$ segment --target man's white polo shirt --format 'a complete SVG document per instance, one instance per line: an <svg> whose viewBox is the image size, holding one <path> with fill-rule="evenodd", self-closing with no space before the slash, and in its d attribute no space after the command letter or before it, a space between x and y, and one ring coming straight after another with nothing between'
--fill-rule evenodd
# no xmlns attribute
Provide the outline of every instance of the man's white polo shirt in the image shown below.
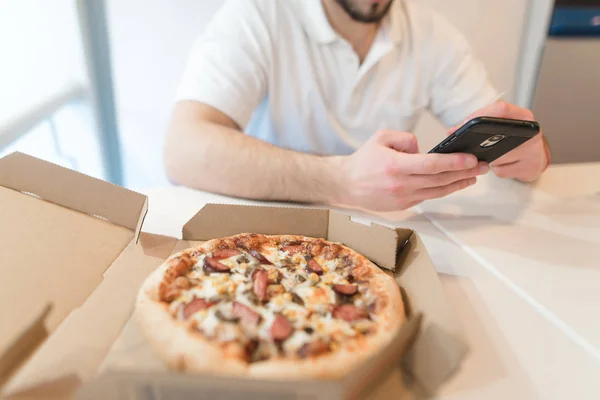
<svg viewBox="0 0 600 400"><path fill-rule="evenodd" d="M188 63L177 93L178 100L193 100L208 104L232 118L248 134L285 148L320 154L347 154L352 152L378 130L387 129L412 132L421 112L428 108L448 126L459 123L472 112L493 102L497 95L489 83L483 65L473 57L469 45L460 33L438 14L417 2L397 0L384 20L365 60L361 63L349 43L337 35L329 23L320 0L228 0L217 13L190 52Z"/></svg>

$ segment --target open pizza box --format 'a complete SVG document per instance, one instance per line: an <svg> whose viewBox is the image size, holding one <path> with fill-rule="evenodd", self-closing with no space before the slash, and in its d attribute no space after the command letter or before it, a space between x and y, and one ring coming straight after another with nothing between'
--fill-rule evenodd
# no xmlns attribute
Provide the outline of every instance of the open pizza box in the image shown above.
<svg viewBox="0 0 600 400"><path fill-rule="evenodd" d="M368 226L354 222L347 216L327 210L241 206L208 204L183 227L181 239L141 232L148 205L146 196L20 153L14 153L0 160L0 393L10 399L55 398L185 399L190 398L268 399L275 398L313 399L362 398L376 392L383 398L401 396L407 381L420 390L432 393L456 371L467 349L461 327L449 306L423 244L415 232L405 229L392 229L377 225ZM168 371L151 350L139 331L133 315L135 298L142 281L172 253L205 240L242 232L307 235L344 243L395 275L407 304L408 320L391 345L340 381L276 381L185 374Z"/></svg>

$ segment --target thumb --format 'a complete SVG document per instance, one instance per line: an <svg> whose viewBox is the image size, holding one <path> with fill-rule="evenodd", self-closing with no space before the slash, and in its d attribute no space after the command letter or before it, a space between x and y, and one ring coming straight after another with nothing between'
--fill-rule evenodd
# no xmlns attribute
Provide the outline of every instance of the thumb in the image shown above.
<svg viewBox="0 0 600 400"><path fill-rule="evenodd" d="M400 152L409 153L415 154L419 152L417 138L412 134L407 132L387 130L377 132L377 141L381 144L387 147L395 150Z"/></svg>

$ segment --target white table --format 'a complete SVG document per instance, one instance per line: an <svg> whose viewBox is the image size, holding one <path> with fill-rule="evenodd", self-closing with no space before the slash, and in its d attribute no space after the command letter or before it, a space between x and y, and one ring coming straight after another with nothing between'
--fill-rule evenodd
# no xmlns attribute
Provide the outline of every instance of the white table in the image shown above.
<svg viewBox="0 0 600 400"><path fill-rule="evenodd" d="M452 240L474 256L489 271L509 287L588 354L600 363L600 324L598 307L600 300L600 163L552 166L539 182L532 187L487 176L482 183L451 198L437 200L421 206L426 216Z"/></svg>
<svg viewBox="0 0 600 400"><path fill-rule="evenodd" d="M600 362L558 328L509 285L481 265L479 261L415 210L376 216L355 212L348 212L357 220L363 222L374 221L391 226L401 226L416 230L422 238L438 271L448 297L465 327L471 350L460 371L439 393L439 399L576 399L600 398ZM146 191L149 196L150 211L144 223L144 231L181 237L181 227L203 204L210 202L240 204L257 204L252 202L180 188L166 188ZM379 398L376 392L372 398Z"/></svg>

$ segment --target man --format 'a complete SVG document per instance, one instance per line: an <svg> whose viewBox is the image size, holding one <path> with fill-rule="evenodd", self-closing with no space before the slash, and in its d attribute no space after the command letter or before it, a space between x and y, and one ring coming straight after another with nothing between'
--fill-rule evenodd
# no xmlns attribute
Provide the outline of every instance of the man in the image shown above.
<svg viewBox="0 0 600 400"><path fill-rule="evenodd" d="M428 108L448 126L457 126L471 114L532 120L531 111L497 101L497 94L488 82L483 67L472 55L464 38L441 17L414 0L230 0L219 11L192 50L181 85L165 148L166 171L172 181L191 187L246 198L339 204L382 211L405 209L426 200L441 197L474 184L477 176L486 173L489 167L467 154L419 154L416 137L410 134L422 110ZM543 137L539 136L493 163L492 170L497 176L529 182L537 179L550 161Z"/></svg>

